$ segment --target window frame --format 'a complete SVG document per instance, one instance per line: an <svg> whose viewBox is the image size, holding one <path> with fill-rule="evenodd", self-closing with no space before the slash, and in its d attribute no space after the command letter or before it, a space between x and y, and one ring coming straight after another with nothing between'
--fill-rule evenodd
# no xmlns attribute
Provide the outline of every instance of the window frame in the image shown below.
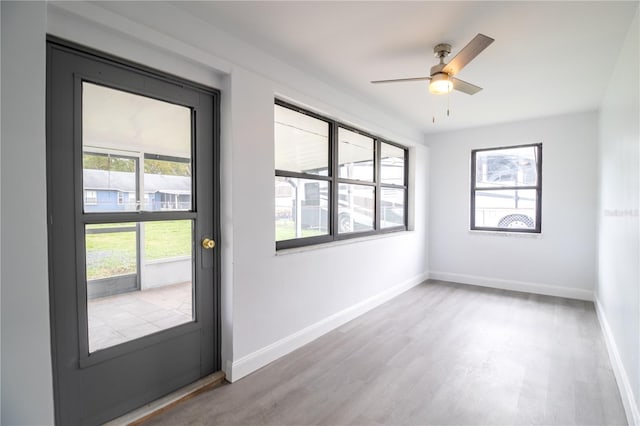
<svg viewBox="0 0 640 426"><path fill-rule="evenodd" d="M471 173L470 196L470 231L477 231L516 233L541 234L542 214L542 142L507 146L474 149L471 152ZM534 229L520 228L495 227L479 226L475 226L476 196L477 191L498 191L501 190L536 190L536 204L535 208L536 212ZM477 153L482 152L521 148L526 148L532 146L535 150L537 158L536 165L536 185L516 186L505 186L493 188L477 188L476 175Z"/></svg>
<svg viewBox="0 0 640 426"><path fill-rule="evenodd" d="M274 102L274 106L280 106L328 123L328 174L325 176L275 169L275 177L286 177L329 182L327 235L297 238L279 241L275 241L277 250L308 246L337 241L396 232L406 231L408 227L409 174L408 170L409 160L409 148L400 144L385 139L344 123L316 113L277 98ZM340 184L362 185L374 188L374 212L373 229L359 232L355 231L344 233L338 233L339 219L339 192ZM373 139L374 176L372 181L343 178L339 178L339 160L338 149L340 144L338 135L341 128ZM386 184L381 183L380 171L381 165L381 143L397 147L404 151L404 185ZM403 225L381 228L380 217L382 188L395 188L404 190L404 210Z"/></svg>

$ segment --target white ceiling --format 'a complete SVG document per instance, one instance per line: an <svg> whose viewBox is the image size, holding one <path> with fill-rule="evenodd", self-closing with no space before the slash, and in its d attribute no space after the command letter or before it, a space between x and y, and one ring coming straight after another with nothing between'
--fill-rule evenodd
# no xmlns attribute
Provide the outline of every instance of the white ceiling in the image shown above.
<svg viewBox="0 0 640 426"><path fill-rule="evenodd" d="M87 150L94 148L109 151L127 151L136 156L141 153L157 154L191 159L191 109L186 107L90 83L84 83L82 88L83 100L83 147Z"/></svg>
<svg viewBox="0 0 640 426"><path fill-rule="evenodd" d="M405 119L428 133L559 114L597 109L611 75L611 72L639 1L615 2L453 2L280 2L260 1L256 2L175 2L176 6L273 55L317 77ZM426 82L413 82L379 85L369 84L371 80L429 75L429 68L437 63L432 51L435 44L444 42L452 44L452 56L478 33L485 34L497 40L457 75L460 79L482 86L484 90L473 96L455 92L449 97L429 94ZM449 101L451 117L444 116Z"/></svg>

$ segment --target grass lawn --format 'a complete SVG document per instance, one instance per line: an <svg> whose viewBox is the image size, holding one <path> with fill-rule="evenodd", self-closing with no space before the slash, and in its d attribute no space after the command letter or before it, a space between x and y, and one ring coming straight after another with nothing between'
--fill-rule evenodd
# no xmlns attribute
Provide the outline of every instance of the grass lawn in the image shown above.
<svg viewBox="0 0 640 426"><path fill-rule="evenodd" d="M123 232L92 234L86 234L87 279L91 280L120 275L136 273L136 255L137 249L135 223L120 223L118 224L105 224L87 225L87 229L102 229L127 227L133 229ZM191 220L172 221L147 222L143 224L145 237L144 241L145 261L191 255L192 245ZM281 241L296 238L294 221L276 221L276 240ZM323 230L303 229L301 237L308 237L328 234Z"/></svg>
<svg viewBox="0 0 640 426"><path fill-rule="evenodd" d="M111 224L87 225L87 229L99 229L123 227L135 228L130 231L86 235L87 269L87 279L89 280L136 272L136 257L137 247L136 240L135 223L127 223L123 224ZM143 223L145 237L144 242L145 260L153 260L190 255L192 248L192 233L190 220L147 222Z"/></svg>
<svg viewBox="0 0 640 426"><path fill-rule="evenodd" d="M192 247L192 221L188 220L183 220L179 221L174 221L152 222L145 223L145 250L147 260L153 260L171 257L183 256L187 256L191 255Z"/></svg>
<svg viewBox="0 0 640 426"><path fill-rule="evenodd" d="M292 239L296 238L295 221L276 220L276 241L280 241ZM308 237L320 235L326 235L328 232L314 229L301 229L301 237Z"/></svg>

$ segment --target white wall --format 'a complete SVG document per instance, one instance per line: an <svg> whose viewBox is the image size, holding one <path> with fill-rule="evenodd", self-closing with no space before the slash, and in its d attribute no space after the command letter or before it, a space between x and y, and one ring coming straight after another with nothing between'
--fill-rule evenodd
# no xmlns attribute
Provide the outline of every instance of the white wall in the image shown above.
<svg viewBox="0 0 640 426"><path fill-rule="evenodd" d="M270 80L246 70L234 70L232 77L232 120L252 125L232 126L233 152L232 188L233 202L233 272L234 276L233 297L234 380L239 377L328 329L328 317L332 327L353 316L344 311L365 300L390 290L395 286L415 284L421 281L427 268L424 253L426 243L426 149L420 146L413 149L419 175L415 180L414 192L425 195L417 197L415 231L386 237L322 248L300 250L276 255L274 246L273 197L274 150L273 104L274 92L289 94L289 90L281 86L276 88Z"/></svg>
<svg viewBox="0 0 640 426"><path fill-rule="evenodd" d="M596 161L597 113L582 113L471 129L427 136L426 141L430 148L430 228L429 249L430 278L584 299L591 299L595 284L596 234ZM470 158L472 149L534 143L543 143L542 198L542 234L537 236L469 231L470 187Z"/></svg>
<svg viewBox="0 0 640 426"><path fill-rule="evenodd" d="M53 418L47 287L44 112L45 32L68 39L222 89L222 187L223 313L223 367L233 381L360 313L422 281L426 275L428 152L418 130L323 81L263 53L165 3L111 3L100 5L85 3L11 4L2 1L2 122L13 122L2 127L2 423L50 424ZM273 98L277 95L293 100L316 110L410 147L415 170L412 175L413 231L276 256L274 238ZM5 185L18 179L22 182L19 188ZM32 164L27 173L22 164Z"/></svg>
<svg viewBox="0 0 640 426"><path fill-rule="evenodd" d="M639 19L637 11L617 62L600 111L599 164L599 235L597 299L598 310L610 351L612 361L630 424L640 425L639 409L640 405L640 173L640 87L639 83L640 67Z"/></svg>
<svg viewBox="0 0 640 426"><path fill-rule="evenodd" d="M1 332L2 336L1 359L2 413L0 423L8 425L27 424L52 424L53 418L52 381L49 318L46 212L45 151L45 38L46 7L44 3L15 3L2 1L1 6L2 57L1 88L2 92L1 165L1 203L2 207L1 240Z"/></svg>
<svg viewBox="0 0 640 426"><path fill-rule="evenodd" d="M416 170L426 170L427 152L420 144L422 138L419 131L322 81L294 68L167 4L153 4L153 13L149 13L149 3L105 3L101 7L80 3L57 3L50 6L48 28L51 33L138 61L140 57L155 60L160 54L158 49L171 56L171 63L195 62L199 68L209 69L211 74L225 74L216 85L223 89L222 178L222 205L223 295L223 367L230 379L235 380L394 294L424 279L426 270L426 175L414 176L413 232L336 247L276 256L274 240L274 203L273 100L276 95L411 147ZM197 81L203 73L181 68L177 75L189 71ZM166 70L166 61L157 61L152 65ZM138 46L120 42L121 38L132 39ZM411 255L399 256L401 246ZM388 272L392 263L395 273Z"/></svg>

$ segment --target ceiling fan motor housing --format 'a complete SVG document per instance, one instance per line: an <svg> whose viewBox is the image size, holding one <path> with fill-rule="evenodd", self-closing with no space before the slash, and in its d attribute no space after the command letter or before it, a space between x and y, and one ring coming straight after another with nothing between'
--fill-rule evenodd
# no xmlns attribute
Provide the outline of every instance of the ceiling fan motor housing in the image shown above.
<svg viewBox="0 0 640 426"><path fill-rule="evenodd" d="M443 70L446 65L447 64L441 63L431 67L430 72L430 76L432 77L437 74L442 73L449 75L448 74L443 72Z"/></svg>
<svg viewBox="0 0 640 426"><path fill-rule="evenodd" d="M451 45L446 43L440 43L442 44L437 44L434 48L434 56L441 59L447 57L451 52Z"/></svg>

